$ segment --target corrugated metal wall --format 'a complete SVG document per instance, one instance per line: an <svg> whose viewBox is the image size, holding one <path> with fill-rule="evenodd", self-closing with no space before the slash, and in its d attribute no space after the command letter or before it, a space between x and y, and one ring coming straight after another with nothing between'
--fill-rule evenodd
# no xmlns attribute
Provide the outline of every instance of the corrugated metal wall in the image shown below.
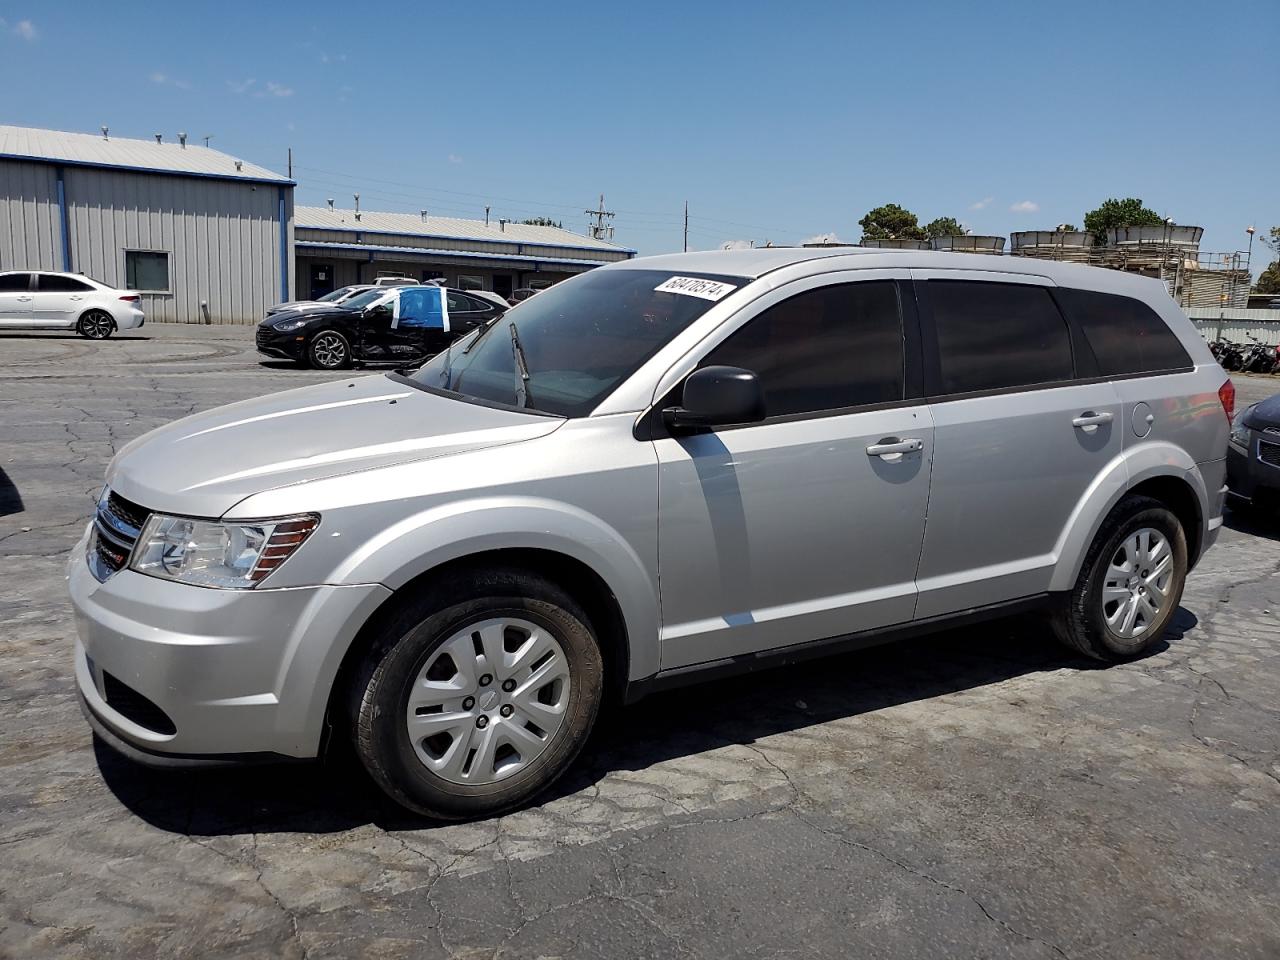
<svg viewBox="0 0 1280 960"><path fill-rule="evenodd" d="M281 266L290 273L289 290L293 290L291 236L287 236L283 265L280 254L279 188L275 185L83 168L66 168L65 175L73 268L112 286L125 286L125 250L169 251L170 293L144 294L142 306L152 321L195 323L256 323L281 296ZM292 189L285 188L286 230L292 223Z"/></svg>
<svg viewBox="0 0 1280 960"><path fill-rule="evenodd" d="M27 269L61 270L61 233L57 200L55 168L51 165L15 162L0 162L0 270Z"/></svg>
<svg viewBox="0 0 1280 960"><path fill-rule="evenodd" d="M359 242L373 246L407 247L509 255L523 255L553 258L589 260L604 263L628 259L630 255L626 250L588 249L573 247L546 246L516 241L470 240L368 232L357 229L345 230L319 229L303 227L298 230L298 242L354 243Z"/></svg>

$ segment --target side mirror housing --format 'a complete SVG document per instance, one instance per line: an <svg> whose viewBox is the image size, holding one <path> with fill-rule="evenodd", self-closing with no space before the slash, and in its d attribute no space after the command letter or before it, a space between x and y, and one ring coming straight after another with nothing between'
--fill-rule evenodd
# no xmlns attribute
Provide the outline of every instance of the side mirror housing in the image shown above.
<svg viewBox="0 0 1280 960"><path fill-rule="evenodd" d="M765 418L766 410L763 392L756 374L746 369L727 366L711 366L695 370L684 382L681 406L664 409L663 414L664 421L672 432L683 432L721 425L759 422Z"/></svg>
<svg viewBox="0 0 1280 960"><path fill-rule="evenodd" d="M392 312L391 307L387 304L378 304L365 309L365 315L371 317L390 316Z"/></svg>

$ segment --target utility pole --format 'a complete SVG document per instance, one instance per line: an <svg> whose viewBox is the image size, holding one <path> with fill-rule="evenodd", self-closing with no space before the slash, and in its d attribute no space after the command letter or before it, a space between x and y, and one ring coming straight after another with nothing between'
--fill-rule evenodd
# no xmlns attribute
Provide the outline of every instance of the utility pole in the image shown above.
<svg viewBox="0 0 1280 960"><path fill-rule="evenodd" d="M293 179L292 166L292 150L289 146L288 151L287 170L289 179Z"/></svg>
<svg viewBox="0 0 1280 960"><path fill-rule="evenodd" d="M684 221L683 244L684 253L688 251L688 202L686 199L684 206Z"/></svg>
<svg viewBox="0 0 1280 960"><path fill-rule="evenodd" d="M585 213L596 221L589 224L588 235L594 239L608 241L613 239L614 229L612 225L606 225L605 220L613 218L615 214L604 209L604 197L601 193L597 210L586 209Z"/></svg>

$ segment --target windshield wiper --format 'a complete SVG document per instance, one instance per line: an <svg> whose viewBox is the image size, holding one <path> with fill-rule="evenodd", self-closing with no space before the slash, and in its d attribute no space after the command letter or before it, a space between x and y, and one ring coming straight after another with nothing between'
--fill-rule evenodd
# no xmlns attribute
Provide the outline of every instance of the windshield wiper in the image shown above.
<svg viewBox="0 0 1280 960"><path fill-rule="evenodd" d="M502 319L502 314L490 320L475 336L461 352L464 355L470 352L477 343Z"/></svg>
<svg viewBox="0 0 1280 960"><path fill-rule="evenodd" d="M523 349L521 345L515 324L511 323L509 327L516 375L516 393L518 404L521 408L527 407L530 399L528 387L530 376Z"/></svg>

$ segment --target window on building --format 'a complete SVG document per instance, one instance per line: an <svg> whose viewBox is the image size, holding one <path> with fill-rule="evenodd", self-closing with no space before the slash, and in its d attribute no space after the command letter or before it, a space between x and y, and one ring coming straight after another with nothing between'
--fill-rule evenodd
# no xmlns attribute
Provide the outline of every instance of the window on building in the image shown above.
<svg viewBox="0 0 1280 960"><path fill-rule="evenodd" d="M1024 386L1070 380L1074 375L1069 330L1046 287L974 281L928 280L928 293L936 331L941 373L941 392L945 395Z"/></svg>
<svg viewBox="0 0 1280 960"><path fill-rule="evenodd" d="M159 292L170 292L169 267L169 252L151 251L125 251L126 289Z"/></svg>
<svg viewBox="0 0 1280 960"><path fill-rule="evenodd" d="M37 289L42 292L92 292L95 288L88 284L72 277L50 274L37 274Z"/></svg>
<svg viewBox="0 0 1280 960"><path fill-rule="evenodd" d="M904 356L903 331L896 286L892 281L871 281L824 287L802 293L765 310L711 351L699 366L726 365L750 369L758 375L765 395L767 416L773 417L895 401L904 398Z"/></svg>
<svg viewBox="0 0 1280 960"><path fill-rule="evenodd" d="M4 274L0 274L0 292L27 291L30 286L30 281L31 275L28 273L8 273Z"/></svg>
<svg viewBox="0 0 1280 960"><path fill-rule="evenodd" d="M1057 292L1062 303L1082 330L1096 358L1100 374L1107 376L1154 372L1192 367L1192 361L1177 337L1151 308L1140 301L1123 296L1063 288Z"/></svg>
<svg viewBox="0 0 1280 960"><path fill-rule="evenodd" d="M484 290L484 285L483 278L479 276L473 276L459 275L458 287L463 290Z"/></svg>

